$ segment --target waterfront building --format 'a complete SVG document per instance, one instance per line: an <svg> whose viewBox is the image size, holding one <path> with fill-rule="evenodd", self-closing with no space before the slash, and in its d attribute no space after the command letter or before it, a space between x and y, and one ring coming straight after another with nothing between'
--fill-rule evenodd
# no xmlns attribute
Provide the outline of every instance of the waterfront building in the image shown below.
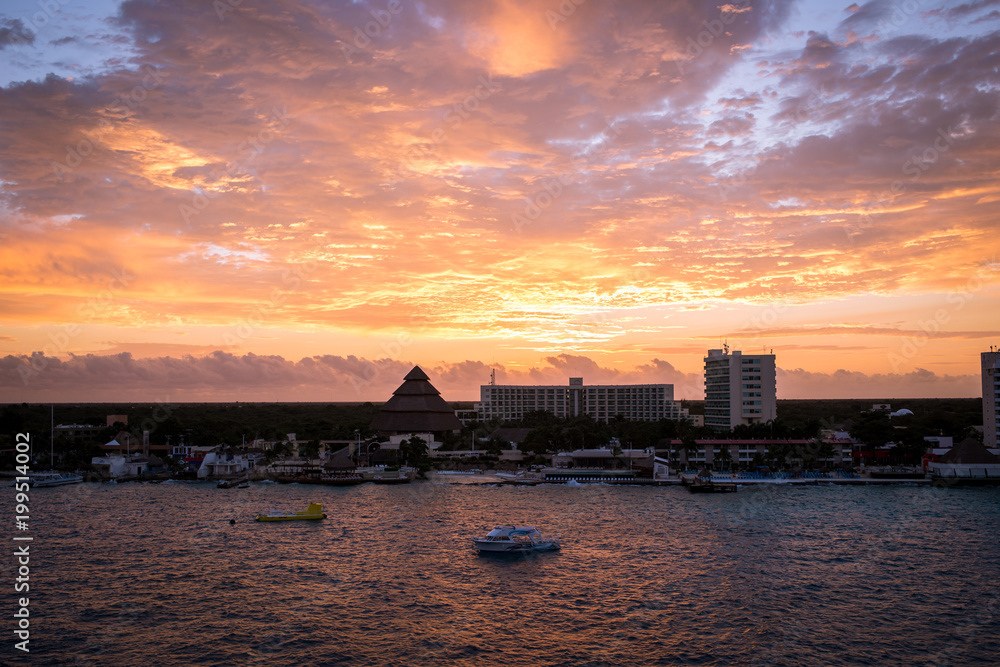
<svg viewBox="0 0 1000 667"><path fill-rule="evenodd" d="M609 471L629 471L639 478L658 480L667 480L670 472L669 461L656 456L653 449L610 449L605 447L597 449L580 449L569 452L561 452L551 456L551 466L544 474L544 479L550 480L583 479L592 479L596 477L580 473L594 472L598 478Z"/></svg>
<svg viewBox="0 0 1000 667"><path fill-rule="evenodd" d="M172 447L170 456L183 462L186 470L193 472L197 472L201 466L206 455L215 448L211 446L205 446L185 445L184 440L182 436L179 444Z"/></svg>
<svg viewBox="0 0 1000 667"><path fill-rule="evenodd" d="M764 423L776 419L776 373L775 356L771 354L743 354L740 350L730 352L728 345L721 349L711 349L705 359L705 425L716 430L731 430L735 425Z"/></svg>
<svg viewBox="0 0 1000 667"><path fill-rule="evenodd" d="M1000 481L1000 456L995 455L982 444L973 439L968 438L954 447L935 461L930 461L927 466L930 473L935 477L971 480L987 480Z"/></svg>
<svg viewBox="0 0 1000 667"><path fill-rule="evenodd" d="M805 456L818 454L820 448L818 441L811 439L697 439L689 449L684 449L684 442L680 439L674 439L669 442L670 456L675 457L683 464L690 465L694 464L711 466L717 463L724 465L738 465L745 468L751 465L758 456L763 459L768 455L771 447L778 447L789 453L790 459L801 459ZM820 464L835 465L851 458L850 448L838 443L833 446L831 455L818 460Z"/></svg>
<svg viewBox="0 0 1000 667"><path fill-rule="evenodd" d="M125 477L139 476L150 472L151 463L149 458L137 453L128 457L118 454L111 454L107 456L93 457L91 461L92 468L104 479L115 479Z"/></svg>
<svg viewBox="0 0 1000 667"><path fill-rule="evenodd" d="M923 439L927 444L928 451L936 455L942 455L954 447L953 437L947 436L925 436Z"/></svg>
<svg viewBox="0 0 1000 667"><path fill-rule="evenodd" d="M437 439L434 432L418 433L407 432L389 436L387 441L384 439L378 443L381 450L400 450L404 442L413 438L417 438L425 442L429 453L441 447L443 443Z"/></svg>
<svg viewBox="0 0 1000 667"><path fill-rule="evenodd" d="M258 457L249 450L235 448L222 444L206 453L197 472L197 478L202 479L226 476L242 473L254 468Z"/></svg>
<svg viewBox="0 0 1000 667"><path fill-rule="evenodd" d="M613 449L606 447L592 449L578 449L571 452L560 452L551 456L551 466L555 468L621 469L626 469L639 466L638 461L645 463L652 460L654 453L652 449Z"/></svg>
<svg viewBox="0 0 1000 667"><path fill-rule="evenodd" d="M59 424L54 427L54 433L56 438L67 438L75 443L95 441L107 427L87 424L71 424L67 425Z"/></svg>
<svg viewBox="0 0 1000 667"><path fill-rule="evenodd" d="M148 451L143 451L142 443L137 436L127 431L119 431L115 438L102 446L103 451L124 454L129 457L132 453L141 453L148 456Z"/></svg>
<svg viewBox="0 0 1000 667"><path fill-rule="evenodd" d="M501 450L499 460L503 462L523 463L526 459L524 453L515 446L514 448Z"/></svg>
<svg viewBox="0 0 1000 667"><path fill-rule="evenodd" d="M474 406L480 421L499 420L508 421L522 419L526 413L537 411L547 411L560 418L589 416L598 421L608 422L620 416L628 420L691 420L687 409L681 408L679 402L674 401L672 384L604 385L584 385L583 378L569 378L569 385L497 385L491 377L491 384L481 386L481 401Z"/></svg>
<svg viewBox="0 0 1000 667"><path fill-rule="evenodd" d="M419 433L433 434L435 440L440 440L446 432L459 433L463 427L452 408L447 404L419 366L415 366L404 378L404 382L393 392L393 396L383 405L371 424L371 428L383 436Z"/></svg>
<svg viewBox="0 0 1000 667"><path fill-rule="evenodd" d="M991 345L991 351L981 353L982 397L983 422L984 430L984 444L989 448L1000 447L1000 440L998 436L1000 432L1000 351L994 351Z"/></svg>

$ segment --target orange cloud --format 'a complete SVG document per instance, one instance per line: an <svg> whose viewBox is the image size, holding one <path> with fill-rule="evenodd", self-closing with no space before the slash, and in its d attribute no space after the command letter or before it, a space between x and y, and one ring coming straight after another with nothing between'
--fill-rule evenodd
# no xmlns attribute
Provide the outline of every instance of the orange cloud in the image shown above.
<svg viewBox="0 0 1000 667"><path fill-rule="evenodd" d="M561 26L568 17L558 14L559 18L545 15L551 10L538 3L515 0L497 0L490 5L489 12L467 29L463 37L471 54L485 61L488 71L507 76L520 77L544 70L561 67L574 61L575 49L572 38L572 25ZM576 9L582 14L586 10Z"/></svg>

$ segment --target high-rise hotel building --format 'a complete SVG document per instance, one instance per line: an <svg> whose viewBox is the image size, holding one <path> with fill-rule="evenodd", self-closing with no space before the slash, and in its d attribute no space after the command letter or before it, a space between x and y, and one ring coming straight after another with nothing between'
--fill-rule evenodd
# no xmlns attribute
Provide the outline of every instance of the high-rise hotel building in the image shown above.
<svg viewBox="0 0 1000 667"><path fill-rule="evenodd" d="M982 390L982 401L984 432L984 445L988 448L1000 447L1000 440L998 440L998 432L1000 432L1000 351L981 352Z"/></svg>
<svg viewBox="0 0 1000 667"><path fill-rule="evenodd" d="M738 424L764 423L776 418L776 373L775 356L771 354L744 354L740 351L730 351L727 346L722 349L709 350L705 362L705 425L718 430L730 430Z"/></svg>
<svg viewBox="0 0 1000 667"><path fill-rule="evenodd" d="M570 378L568 386L548 385L481 385L481 401L474 406L481 422L495 419L518 420L531 411L548 411L559 417L590 416L596 420L607 422L619 415L629 420L690 420L688 410L680 407L680 403L673 400L673 384L613 385L583 385L583 378Z"/></svg>

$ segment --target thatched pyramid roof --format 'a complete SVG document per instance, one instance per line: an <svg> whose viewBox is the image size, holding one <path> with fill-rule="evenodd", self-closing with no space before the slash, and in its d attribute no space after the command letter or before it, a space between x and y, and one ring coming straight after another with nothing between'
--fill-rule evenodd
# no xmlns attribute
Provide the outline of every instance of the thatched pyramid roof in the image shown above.
<svg viewBox="0 0 1000 667"><path fill-rule="evenodd" d="M940 463L967 465L972 464L993 464L1000 463L1000 457L993 454L981 443L972 438L967 438L956 445L948 452L940 457Z"/></svg>
<svg viewBox="0 0 1000 667"><path fill-rule="evenodd" d="M462 426L453 409L441 398L440 393L429 381L428 376L416 365L405 377L403 383L383 406L371 424L371 428L383 433L416 433L425 432L438 433L447 431L460 430Z"/></svg>
<svg viewBox="0 0 1000 667"><path fill-rule="evenodd" d="M330 453L326 462L323 467L328 470L341 470L352 469L356 467L356 463L350 458L349 451L350 447L345 447L337 451Z"/></svg>

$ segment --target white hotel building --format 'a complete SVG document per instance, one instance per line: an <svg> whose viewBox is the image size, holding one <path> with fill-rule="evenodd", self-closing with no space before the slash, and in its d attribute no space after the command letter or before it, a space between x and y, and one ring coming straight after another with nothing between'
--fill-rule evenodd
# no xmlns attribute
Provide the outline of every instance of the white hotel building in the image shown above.
<svg viewBox="0 0 1000 667"><path fill-rule="evenodd" d="M981 353L982 380L982 402L984 433L984 443L987 448L995 448L1000 447L1000 440L997 435L1000 431L1000 351L994 351L991 346L991 351Z"/></svg>
<svg viewBox="0 0 1000 667"><path fill-rule="evenodd" d="M673 401L673 384L613 385L583 385L583 378L570 378L568 386L548 385L481 385L481 401L474 406L480 421L521 419L526 413L534 411L548 411L559 417L571 417L587 415L599 421L607 422L620 415L629 420L691 420L687 409L682 409L679 402Z"/></svg>
<svg viewBox="0 0 1000 667"><path fill-rule="evenodd" d="M744 355L741 351L730 351L727 346L722 349L709 350L705 362L705 425L718 430L730 430L738 424L765 423L776 418L776 371L775 356L771 354Z"/></svg>

